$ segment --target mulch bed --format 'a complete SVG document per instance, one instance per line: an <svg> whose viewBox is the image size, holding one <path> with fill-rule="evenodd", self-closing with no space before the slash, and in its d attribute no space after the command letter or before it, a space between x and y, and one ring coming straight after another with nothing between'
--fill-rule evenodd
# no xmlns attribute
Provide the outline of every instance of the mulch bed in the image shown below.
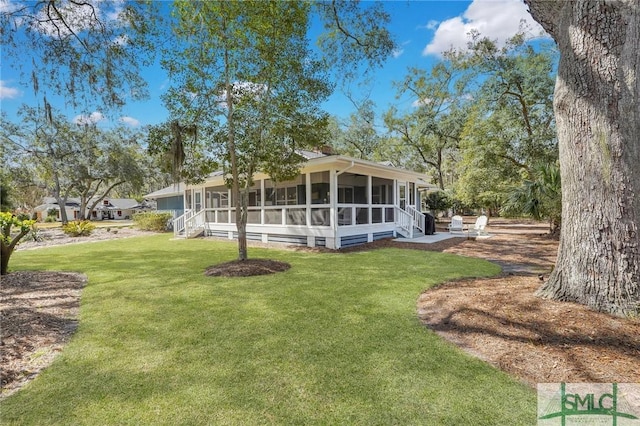
<svg viewBox="0 0 640 426"><path fill-rule="evenodd" d="M533 295L541 283L537 276L512 276L450 282L423 293L418 300L418 315L421 321L440 335L470 353L515 376L534 387L539 383L563 382L632 383L640 382L640 321L616 317L590 310L582 305L541 299Z"/></svg>
<svg viewBox="0 0 640 426"><path fill-rule="evenodd" d="M284 262L266 259L248 259L246 260L236 260L215 265L209 267L204 271L205 275L210 276L237 277L242 277L271 274L279 272L283 272L287 270L291 267L290 264Z"/></svg>
<svg viewBox="0 0 640 426"><path fill-rule="evenodd" d="M86 276L77 273L65 272L40 271L36 272L25 271L12 273L2 276L0 290L0 361L2 368L0 375L0 397L4 397L14 392L37 375L39 371L51 363L56 354L60 352L77 327L77 318L81 290L87 282Z"/></svg>

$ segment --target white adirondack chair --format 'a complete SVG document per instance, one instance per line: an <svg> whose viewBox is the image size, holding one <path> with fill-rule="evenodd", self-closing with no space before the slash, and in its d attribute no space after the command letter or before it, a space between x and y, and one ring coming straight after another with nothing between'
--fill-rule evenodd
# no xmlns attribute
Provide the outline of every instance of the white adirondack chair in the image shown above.
<svg viewBox="0 0 640 426"><path fill-rule="evenodd" d="M450 232L462 232L465 230L462 217L458 215L454 215L451 219L451 223L448 225L449 231Z"/></svg>
<svg viewBox="0 0 640 426"><path fill-rule="evenodd" d="M477 218L475 223L473 227L469 228L469 233L473 233L477 235L482 235L486 233L485 228L487 224L488 219L486 215L482 215Z"/></svg>

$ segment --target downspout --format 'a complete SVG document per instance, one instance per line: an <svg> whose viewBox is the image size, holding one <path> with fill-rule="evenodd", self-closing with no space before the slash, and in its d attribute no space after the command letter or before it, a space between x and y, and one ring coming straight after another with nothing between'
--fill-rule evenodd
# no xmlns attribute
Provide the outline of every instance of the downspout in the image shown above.
<svg viewBox="0 0 640 426"><path fill-rule="evenodd" d="M351 164L344 169L340 171L336 171L336 176L338 176L351 169L354 167L355 167L355 165L354 161L351 161Z"/></svg>

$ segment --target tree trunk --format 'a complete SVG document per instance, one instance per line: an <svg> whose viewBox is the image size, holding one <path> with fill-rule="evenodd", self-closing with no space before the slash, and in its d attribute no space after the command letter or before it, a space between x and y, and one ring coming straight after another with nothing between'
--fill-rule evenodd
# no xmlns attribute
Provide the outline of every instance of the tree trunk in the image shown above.
<svg viewBox="0 0 640 426"><path fill-rule="evenodd" d="M227 113L228 136L227 145L231 167L232 183L232 195L235 201L235 210L236 226L238 233L238 260L248 260L246 234L246 213L243 221L241 193L239 182L239 172L237 155L235 141L235 126L233 88L233 84L230 77L231 67L229 60L229 50L224 50L224 65L226 75L225 82L225 86Z"/></svg>
<svg viewBox="0 0 640 426"><path fill-rule="evenodd" d="M578 302L597 310L619 315L632 315L640 312L640 125L640 6L636 0L612 1L576 1L552 2L545 0L526 0L533 16L556 40L561 55L555 91L554 104L557 126L562 184L562 223L558 256L556 266L548 281L538 290L538 295L559 300Z"/></svg>
<svg viewBox="0 0 640 426"><path fill-rule="evenodd" d="M236 225L238 233L238 240L239 260L248 260L248 254L246 233L247 217L247 193L248 189L242 188L239 192L238 202L236 204Z"/></svg>
<svg viewBox="0 0 640 426"><path fill-rule="evenodd" d="M30 229L25 230L21 230L20 233L13 238L10 238L10 233L11 226L9 226L2 235L3 239L0 243L0 275L6 275L8 272L8 268L9 260L16 246L21 239L30 232ZM10 239L10 243L6 244L5 237Z"/></svg>
<svg viewBox="0 0 640 426"><path fill-rule="evenodd" d="M60 210L60 214L61 222L64 225L68 223L68 220L66 208L66 204L68 197L66 195L63 197L59 195L55 195L55 198L58 204Z"/></svg>
<svg viewBox="0 0 640 426"><path fill-rule="evenodd" d="M13 250L8 247L3 241L0 245L0 275L6 275L8 272L8 268L9 260Z"/></svg>

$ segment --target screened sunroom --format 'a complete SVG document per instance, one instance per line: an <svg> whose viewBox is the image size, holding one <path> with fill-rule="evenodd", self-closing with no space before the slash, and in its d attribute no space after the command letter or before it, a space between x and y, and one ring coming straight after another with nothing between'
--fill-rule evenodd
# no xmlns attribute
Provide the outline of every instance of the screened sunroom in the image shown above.
<svg viewBox="0 0 640 426"><path fill-rule="evenodd" d="M256 174L252 188L248 190L247 239L265 242L280 242L335 249L399 235L410 236L424 230L424 217L420 212L420 192L433 186L426 183L426 175L382 164L333 155L309 159L295 179L284 182L275 182L266 175ZM174 233L188 237L203 235L237 239L235 219L235 201L231 190L225 186L222 173L213 173L203 184L187 186L184 193L185 214L174 221Z"/></svg>

